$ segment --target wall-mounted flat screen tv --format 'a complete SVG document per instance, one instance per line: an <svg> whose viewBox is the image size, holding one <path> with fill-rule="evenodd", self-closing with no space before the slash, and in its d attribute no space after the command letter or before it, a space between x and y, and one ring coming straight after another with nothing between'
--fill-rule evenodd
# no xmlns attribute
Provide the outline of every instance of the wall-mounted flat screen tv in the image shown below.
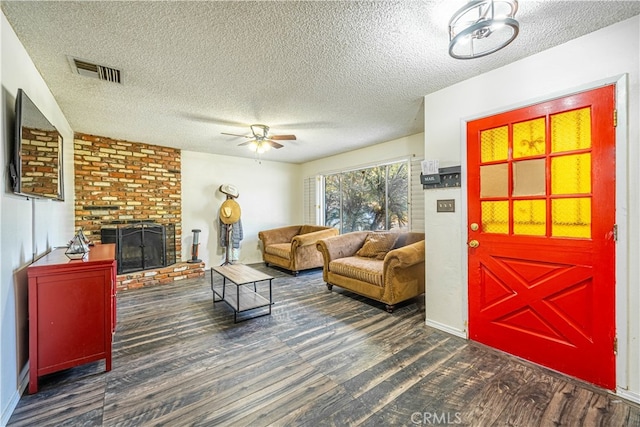
<svg viewBox="0 0 640 427"><path fill-rule="evenodd" d="M24 196L60 200L64 200L63 187L62 158L63 138L56 128L49 121L22 89L18 89L16 100L16 113L15 138L13 160L10 166L10 174L12 182L13 192Z"/></svg>

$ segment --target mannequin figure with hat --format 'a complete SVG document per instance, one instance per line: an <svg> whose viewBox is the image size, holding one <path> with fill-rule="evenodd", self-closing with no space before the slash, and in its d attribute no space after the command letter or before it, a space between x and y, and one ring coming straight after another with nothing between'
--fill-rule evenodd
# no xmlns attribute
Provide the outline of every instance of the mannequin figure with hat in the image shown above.
<svg viewBox="0 0 640 427"><path fill-rule="evenodd" d="M220 186L219 191L226 195L226 199L221 205L219 214L220 230L220 245L225 247L225 262L221 265L233 264L233 251L239 249L240 243L243 237L242 224L240 220L241 210L239 205L235 199L240 195L235 187L229 184L224 184Z"/></svg>

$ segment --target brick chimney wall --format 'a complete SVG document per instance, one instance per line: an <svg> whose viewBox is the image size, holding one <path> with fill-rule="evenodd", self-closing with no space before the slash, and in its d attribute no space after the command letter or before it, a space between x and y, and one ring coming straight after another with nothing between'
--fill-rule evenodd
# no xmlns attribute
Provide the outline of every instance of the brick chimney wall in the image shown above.
<svg viewBox="0 0 640 427"><path fill-rule="evenodd" d="M75 222L76 228L82 227L88 238L94 242L100 242L100 226L118 221L125 222L150 220L159 223L175 223L177 253L179 258L181 253L181 163L180 150L159 146L113 139L105 137L76 133L74 139L75 191Z"/></svg>

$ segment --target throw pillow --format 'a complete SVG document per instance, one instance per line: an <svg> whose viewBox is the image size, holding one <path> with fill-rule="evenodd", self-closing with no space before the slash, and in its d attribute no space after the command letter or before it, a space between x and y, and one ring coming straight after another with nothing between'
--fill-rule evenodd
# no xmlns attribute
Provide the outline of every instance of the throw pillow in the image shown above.
<svg viewBox="0 0 640 427"><path fill-rule="evenodd" d="M363 245L355 254L359 256L372 258L383 259L388 251L392 249L398 237L398 233L382 233L378 232L368 234Z"/></svg>

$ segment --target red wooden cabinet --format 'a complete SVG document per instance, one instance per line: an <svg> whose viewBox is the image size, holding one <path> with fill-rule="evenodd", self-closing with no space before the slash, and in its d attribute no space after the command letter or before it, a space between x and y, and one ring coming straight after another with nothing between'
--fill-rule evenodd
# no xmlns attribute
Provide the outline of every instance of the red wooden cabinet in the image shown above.
<svg viewBox="0 0 640 427"><path fill-rule="evenodd" d="M102 244L93 246L85 260L69 260L65 254L66 248L55 249L28 267L29 295L29 354L30 366L29 393L38 392L38 377L50 373L98 360L105 359L106 372L111 370L112 348L112 334L115 330L116 294L116 275L115 244Z"/></svg>

